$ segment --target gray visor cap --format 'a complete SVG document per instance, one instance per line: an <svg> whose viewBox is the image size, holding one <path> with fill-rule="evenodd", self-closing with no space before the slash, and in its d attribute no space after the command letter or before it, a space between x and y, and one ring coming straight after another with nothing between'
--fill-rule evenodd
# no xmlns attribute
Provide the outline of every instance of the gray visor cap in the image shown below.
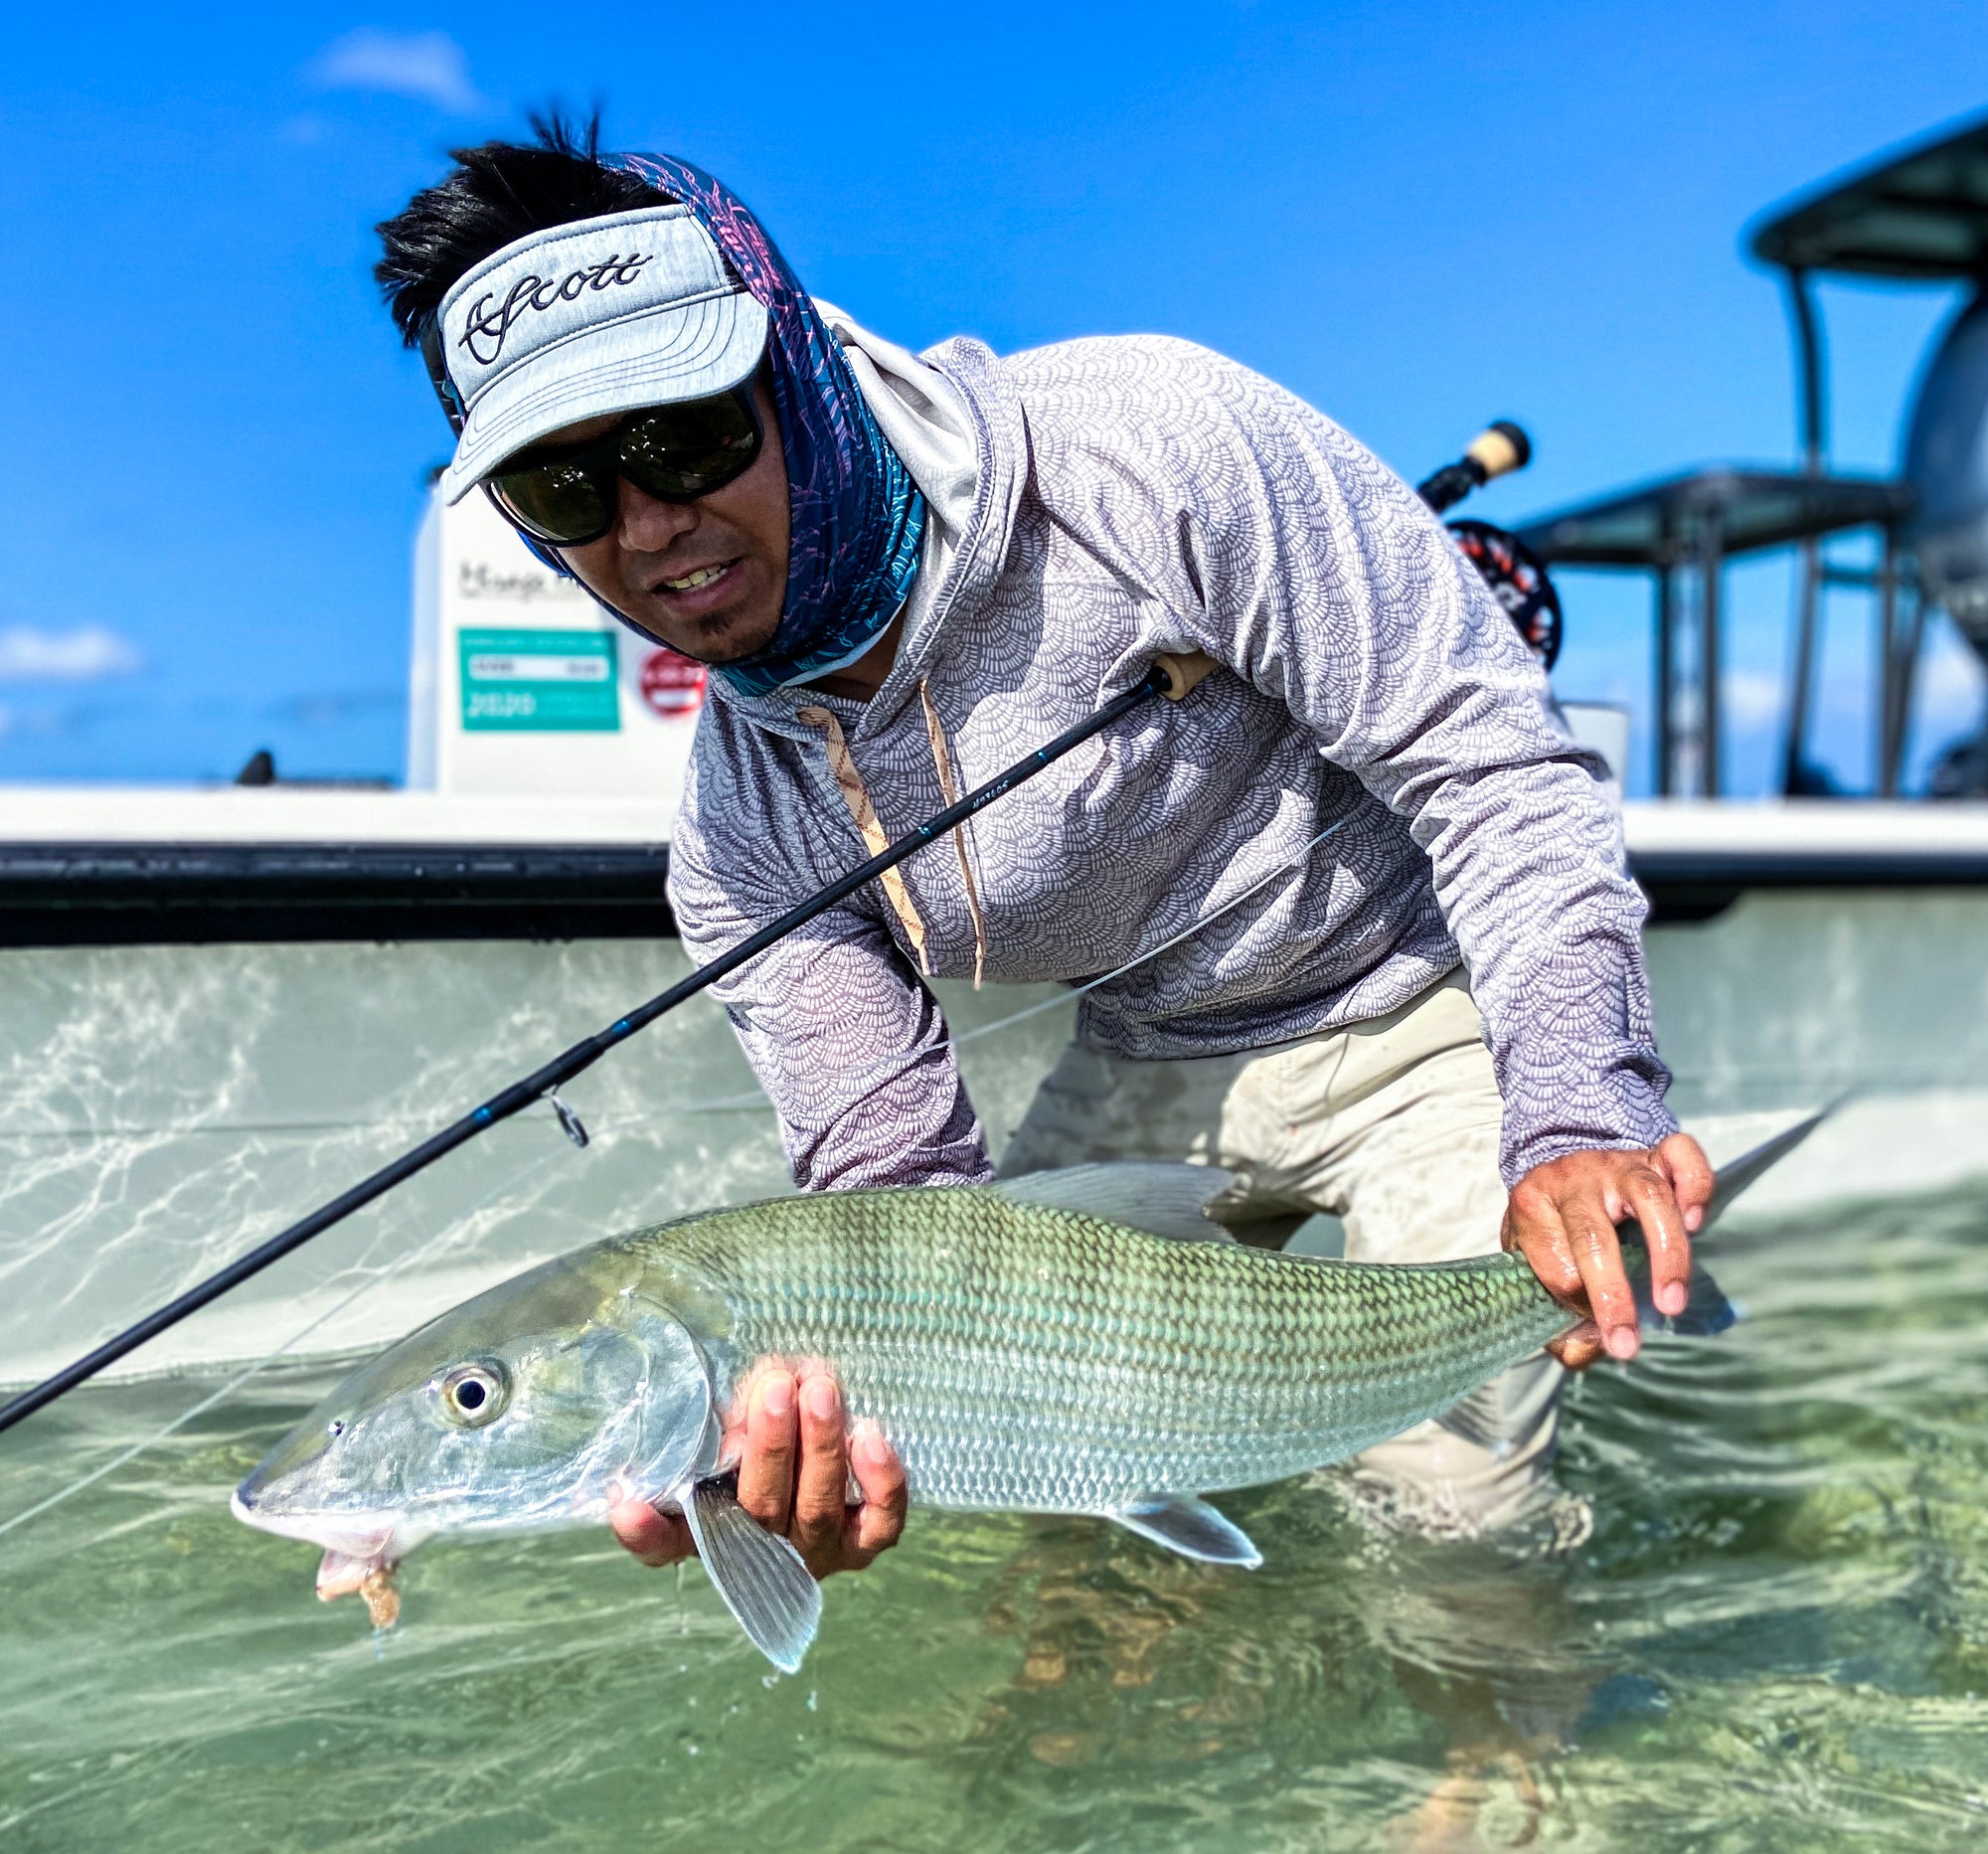
<svg viewBox="0 0 1988 1854"><path fill-rule="evenodd" d="M440 479L444 498L453 505L508 456L566 426L592 418L717 394L749 377L764 350L768 311L729 274L716 244L684 205L667 205L565 225L509 245L462 276L444 298L438 317L444 366L465 415L454 457Z"/></svg>

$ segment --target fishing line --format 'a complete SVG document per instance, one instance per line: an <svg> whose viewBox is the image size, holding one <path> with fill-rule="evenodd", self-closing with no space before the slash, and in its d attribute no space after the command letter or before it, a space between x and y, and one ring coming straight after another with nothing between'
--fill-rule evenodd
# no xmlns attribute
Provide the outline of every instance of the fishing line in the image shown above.
<svg viewBox="0 0 1988 1854"><path fill-rule="evenodd" d="M1183 701L1217 665L1202 653L1162 653L1143 678L1080 721L723 953L590 1037L583 1039L337 1197L116 1334L97 1348L0 1406L0 1432L11 1428L183 1319L477 1136L550 1096L633 1035L928 845L1150 700ZM570 1115L561 1113L571 1135Z"/></svg>
<svg viewBox="0 0 1988 1854"><path fill-rule="evenodd" d="M1207 928L1276 878L1298 868L1317 846L1346 824L1344 816L1323 829L1296 852L1273 867L1212 913L1117 967L996 1021L944 1039L921 1054L932 1054L986 1038L1040 1014L1063 1008L1077 997L1109 983ZM772 1109L762 1090L748 1094L681 1106L665 1106L657 1110L679 1115L726 1111L756 1105ZM906 1059L905 1051L835 1073L845 1079L859 1078Z"/></svg>
<svg viewBox="0 0 1988 1854"><path fill-rule="evenodd" d="M268 1352L153 1433L33 1506L0 1522L0 1537L87 1489L209 1411L363 1296L420 1261L438 1255L452 1243L464 1241L467 1222L499 1196L510 1191L562 1153L554 1150L533 1160L496 1185L429 1240L405 1253ZM1278 877L1296 869L1346 821L1342 817L1210 914L1108 972L987 1025L948 1038L933 1049L955 1048L1006 1030L1115 980L1207 928ZM717 1111L733 1103L721 1101L675 1110L682 1113ZM737 1097L738 1103L769 1105L762 1092ZM842 1073L855 1077L899 1059L894 1057Z"/></svg>
<svg viewBox="0 0 1988 1854"><path fill-rule="evenodd" d="M247 1368L158 1431L42 1501L0 1523L1 1537L108 1476L220 1403L369 1291L389 1281L406 1268L463 1239L464 1226L474 1215L560 1154L554 1151L534 1160L492 1189L436 1236L411 1250ZM1277 878L1300 867L1320 844L1341 828L1345 818L1333 822L1210 914L1104 974L988 1024L943 1040L934 1050L953 1048L997 1034L1115 980L1206 929ZM678 1113L713 1112L739 1105L770 1106L761 1091L747 1096L676 1109ZM858 1077L901 1058L891 1057L841 1073Z"/></svg>
<svg viewBox="0 0 1988 1854"><path fill-rule="evenodd" d="M283 1341L158 1430L49 1496L0 1522L0 1538L65 1502L113 1473L226 1399L367 1293L388 1282L415 1263L443 1252L452 1244L463 1242L468 1222L500 1195L507 1193L562 1153L558 1147L533 1159L493 1187L426 1242L420 1243L366 1279Z"/></svg>

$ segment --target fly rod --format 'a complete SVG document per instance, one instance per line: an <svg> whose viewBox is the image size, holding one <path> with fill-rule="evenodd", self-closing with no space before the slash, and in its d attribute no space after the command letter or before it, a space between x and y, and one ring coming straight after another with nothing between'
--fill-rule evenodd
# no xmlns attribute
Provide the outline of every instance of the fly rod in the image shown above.
<svg viewBox="0 0 1988 1854"><path fill-rule="evenodd" d="M579 1076L619 1044L973 815L1155 695L1179 702L1215 667L1212 658L1186 652L1160 654L1145 677L1086 718L674 985L504 1090L341 1195L129 1326L85 1355L0 1407L0 1432L4 1432L444 1156ZM560 1116L571 1132L578 1125L564 1109Z"/></svg>

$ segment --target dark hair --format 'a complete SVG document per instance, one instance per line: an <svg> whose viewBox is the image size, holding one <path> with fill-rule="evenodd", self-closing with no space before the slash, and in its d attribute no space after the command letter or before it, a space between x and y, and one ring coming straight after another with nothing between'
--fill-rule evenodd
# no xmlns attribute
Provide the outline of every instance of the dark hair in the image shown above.
<svg viewBox="0 0 1988 1854"><path fill-rule="evenodd" d="M415 194L404 211L376 227L385 248L374 273L405 343L414 348L455 281L484 258L523 237L567 223L671 203L674 197L630 171L608 165L600 158L598 115L579 127L556 111L529 118L536 137L531 143L495 141L450 152L456 166L442 181Z"/></svg>

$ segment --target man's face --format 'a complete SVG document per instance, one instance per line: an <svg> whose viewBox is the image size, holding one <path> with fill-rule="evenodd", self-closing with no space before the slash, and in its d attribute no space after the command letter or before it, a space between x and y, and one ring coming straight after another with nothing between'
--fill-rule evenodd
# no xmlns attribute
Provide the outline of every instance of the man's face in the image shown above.
<svg viewBox="0 0 1988 1854"><path fill-rule="evenodd" d="M752 388L765 438L751 467L729 483L688 504L658 502L624 479L619 480L617 524L595 542L560 550L571 569L588 589L649 635L688 656L714 665L736 661L768 647L777 629L787 583L790 511L778 419L762 372ZM577 442L601 434L626 415L581 422L551 435L549 443Z"/></svg>

